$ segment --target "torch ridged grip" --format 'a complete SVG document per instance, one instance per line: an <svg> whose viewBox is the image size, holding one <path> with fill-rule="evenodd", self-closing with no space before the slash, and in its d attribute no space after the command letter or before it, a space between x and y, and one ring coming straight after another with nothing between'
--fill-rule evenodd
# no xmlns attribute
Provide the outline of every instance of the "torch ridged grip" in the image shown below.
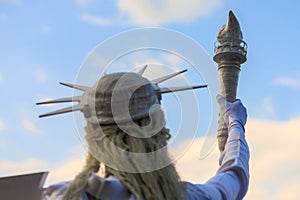
<svg viewBox="0 0 300 200"><path fill-rule="evenodd" d="M236 98L237 89L239 76L240 68L240 64L222 65L219 64L218 70L220 78L220 93L226 100L230 102L234 102ZM228 136L228 128L226 124L224 122L223 116L219 115L219 121L218 134L217 134L219 150L222 151L224 150L225 146Z"/></svg>

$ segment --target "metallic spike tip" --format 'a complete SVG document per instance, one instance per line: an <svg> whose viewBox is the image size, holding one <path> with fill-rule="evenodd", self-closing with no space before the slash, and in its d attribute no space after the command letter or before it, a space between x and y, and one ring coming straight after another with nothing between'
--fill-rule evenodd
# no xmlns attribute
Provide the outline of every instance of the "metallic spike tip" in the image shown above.
<svg viewBox="0 0 300 200"><path fill-rule="evenodd" d="M178 75L187 71L187 69L184 70L170 74L159 78L155 79L151 81L153 84L158 84L165 81Z"/></svg>
<svg viewBox="0 0 300 200"><path fill-rule="evenodd" d="M68 87L83 91L86 91L91 89L91 87L79 85L64 83L60 82L60 84Z"/></svg>
<svg viewBox="0 0 300 200"><path fill-rule="evenodd" d="M36 103L36 105L50 104L54 103L58 103L73 102L80 102L81 100L81 96L76 96L74 97L70 97L57 99L46 101Z"/></svg>
<svg viewBox="0 0 300 200"><path fill-rule="evenodd" d="M75 105L77 106L72 106L65 108L61 109L51 112L45 114L39 115L40 118L54 115L66 113L74 111L78 111L78 110L82 111L85 107L82 105Z"/></svg>
<svg viewBox="0 0 300 200"><path fill-rule="evenodd" d="M143 75L143 74L146 69L148 65L145 65L142 69L137 72L137 74L142 75Z"/></svg>
<svg viewBox="0 0 300 200"><path fill-rule="evenodd" d="M163 88L159 88L159 90L157 92L161 94L173 92L188 90L198 89L207 87L207 85L198 85L196 86L191 86L175 87Z"/></svg>

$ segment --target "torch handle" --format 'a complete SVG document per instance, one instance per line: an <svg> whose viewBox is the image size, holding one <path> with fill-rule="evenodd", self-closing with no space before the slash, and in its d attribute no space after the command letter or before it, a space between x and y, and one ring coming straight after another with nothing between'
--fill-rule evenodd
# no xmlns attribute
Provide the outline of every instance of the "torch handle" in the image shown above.
<svg viewBox="0 0 300 200"><path fill-rule="evenodd" d="M220 93L226 100L230 102L234 102L236 100L236 96L238 83L240 69L240 65L235 63L228 64L224 65L224 62L221 66L219 63L218 72L219 70L220 82ZM219 121L218 134L217 134L219 150L222 151L224 150L225 146L228 136L228 128L224 121L223 116L219 115Z"/></svg>

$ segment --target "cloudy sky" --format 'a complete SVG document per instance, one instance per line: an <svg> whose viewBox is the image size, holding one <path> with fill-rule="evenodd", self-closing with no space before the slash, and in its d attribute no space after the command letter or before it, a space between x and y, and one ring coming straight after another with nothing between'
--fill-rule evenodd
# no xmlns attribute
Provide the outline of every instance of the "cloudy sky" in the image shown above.
<svg viewBox="0 0 300 200"><path fill-rule="evenodd" d="M300 177L299 169L300 163L298 142L300 138L299 126L300 122L300 69L298 60L300 43L299 2L295 0L279 1L280 0L258 2L252 1L216 0L207 1L201 0L168 0L162 1L130 0L98 1L94 0L46 1L0 0L0 135L0 177L42 171L51 171L46 184L72 179L81 168L84 162L85 150L80 139L82 130L72 115L65 115L39 120L38 115L58 108L54 106L37 107L35 103L42 100L73 95L73 90L59 86L58 82L74 82L86 58L95 47L113 36L132 29L147 27L159 27L174 31L191 39L204 49L211 58L213 54L213 43L221 24L226 23L228 10L233 10L241 24L245 40L248 44L248 60L242 67L238 91L238 95L247 107L249 116L246 135L251 151L251 178L249 191L245 199L299 199ZM199 153L203 144L210 135L205 137L203 133L197 133L192 145L176 163L183 179L198 183L204 182L215 173L218 166L218 151L216 146L205 159L199 159ZM133 64L139 66L150 63L174 66L171 70L183 69L188 64L173 55L148 51L150 52L137 52L115 62L115 70L124 70L127 65ZM202 123L209 123L205 116L210 114L205 107L211 101L198 99L200 105ZM175 132L180 129L173 114L167 114L168 126ZM191 138L181 136L178 145L190 144ZM153 76L168 72L165 70L147 74ZM92 65L98 66L101 62L98 57ZM177 113L177 107L172 105L172 111ZM207 78L199 79L200 85ZM163 105L168 112L169 105ZM198 77L190 76L189 80Z"/></svg>

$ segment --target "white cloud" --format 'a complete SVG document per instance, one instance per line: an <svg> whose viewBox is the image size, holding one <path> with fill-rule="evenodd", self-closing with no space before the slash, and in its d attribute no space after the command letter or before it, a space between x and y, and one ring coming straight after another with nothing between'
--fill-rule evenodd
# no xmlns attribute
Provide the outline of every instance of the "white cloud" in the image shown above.
<svg viewBox="0 0 300 200"><path fill-rule="evenodd" d="M218 157L219 153L217 148L214 148L212 152L210 152L209 156L202 160L199 159L199 157L203 143L205 142L204 138L199 138L194 140L192 144L182 157L180 157L176 164L176 167L182 179L183 180L188 181L194 183L203 183L207 181L208 179L214 175L218 168ZM191 141L186 141L179 145L181 146L182 145L186 147L187 145L191 143ZM180 147L176 149L184 149Z"/></svg>
<svg viewBox="0 0 300 200"><path fill-rule="evenodd" d="M296 78L286 77L279 77L275 79L274 78L273 83L274 85L281 86L289 87L295 89L300 89L300 77Z"/></svg>
<svg viewBox="0 0 300 200"><path fill-rule="evenodd" d="M39 69L35 69L34 72L33 71L35 77L38 82L43 83L47 82L48 78L47 75L42 69L38 68Z"/></svg>
<svg viewBox="0 0 300 200"><path fill-rule="evenodd" d="M299 189L300 183L300 178L299 169L300 165L299 148L300 132L299 130L300 118L298 118L293 120L285 122L280 122L264 120L258 120L250 119L247 124L246 129L246 135L250 148L250 187L247 195L245 199L300 199ZM177 167L183 179L189 181L196 183L203 183L216 172L218 165L218 158L219 154L216 147L211 153L210 156L203 160L198 160L198 156L201 149L201 144L203 144L203 138L201 138L196 140L191 147L177 163Z"/></svg>
<svg viewBox="0 0 300 200"><path fill-rule="evenodd" d="M5 122L0 119L0 133L4 131L6 127L5 123L3 123Z"/></svg>
<svg viewBox="0 0 300 200"><path fill-rule="evenodd" d="M251 179L250 184L249 199L261 199L260 197L252 195L252 191L254 191L264 188L264 195L270 195L268 199L283 199L279 197L293 196L293 198L282 198L285 199L300 199L300 193L294 193L294 186L300 184L300 175L298 172L300 165L300 158L298 154L299 150L299 146L298 142L300 138L299 129L300 118L289 121L279 123L279 122L263 120L250 120L247 127L247 135L251 151Z"/></svg>
<svg viewBox="0 0 300 200"><path fill-rule="evenodd" d="M26 130L39 135L40 133L41 135L41 132L36 126L33 122L28 119L24 118L22 123L25 130Z"/></svg>
<svg viewBox="0 0 300 200"><path fill-rule="evenodd" d="M213 12L221 3L221 0L213 0L209 1L201 0L188 0L184 1L180 0L163 0L165 1L155 0L151 1L147 0L117 0L114 6L116 7L114 11L115 12L111 11L114 15L107 18L102 17L88 14L83 14L79 17L84 21L96 25L111 25L115 23L127 25L154 25L154 26L176 22L190 22L200 17L206 16ZM75 0L75 3L84 10L88 10L89 7L92 7L93 2L86 0Z"/></svg>
<svg viewBox="0 0 300 200"><path fill-rule="evenodd" d="M20 161L9 161L5 160L0 161L0 176L8 176L9 173L11 175L16 174L22 174L40 171L44 171L40 169L44 169L47 165L47 164L45 161L34 158L28 158L28 159Z"/></svg>
<svg viewBox="0 0 300 200"><path fill-rule="evenodd" d="M281 193L276 196L275 200L292 199L300 199L299 191L300 185L300 183L299 178L298 180L291 182L289 182L289 184L283 186L281 190Z"/></svg>
<svg viewBox="0 0 300 200"><path fill-rule="evenodd" d="M112 25L113 21L110 19L106 19L99 16L95 16L87 14L82 14L80 17L81 20L95 25L105 26Z"/></svg>
<svg viewBox="0 0 300 200"><path fill-rule="evenodd" d="M180 0L168 0L162 1L158 0L154 1L140 0L119 0L117 5L120 10L122 16L129 19L129 23L140 25L159 25L168 23L173 22L189 22L194 20L199 17L209 15L213 11L221 4L221 0L213 0L209 1L201 0L188 0L184 1Z"/></svg>
<svg viewBox="0 0 300 200"><path fill-rule="evenodd" d="M75 157L77 158L71 158L66 160L55 167L50 171L46 184L46 185L50 185L58 182L70 180L74 179L77 174L81 171L85 163L85 156L83 155L79 156Z"/></svg>
<svg viewBox="0 0 300 200"><path fill-rule="evenodd" d="M4 160L0 160L0 177L14 175L33 173L43 171L50 171L50 172L46 180L45 186L47 186L59 182L68 180L72 180L82 169L85 163L85 159L86 153L81 147L81 151L79 151L79 145L69 150L73 152L72 155L76 155L76 157L73 156L69 158L63 160L63 162L56 164L50 163L45 160L34 158L30 158L18 161Z"/></svg>

